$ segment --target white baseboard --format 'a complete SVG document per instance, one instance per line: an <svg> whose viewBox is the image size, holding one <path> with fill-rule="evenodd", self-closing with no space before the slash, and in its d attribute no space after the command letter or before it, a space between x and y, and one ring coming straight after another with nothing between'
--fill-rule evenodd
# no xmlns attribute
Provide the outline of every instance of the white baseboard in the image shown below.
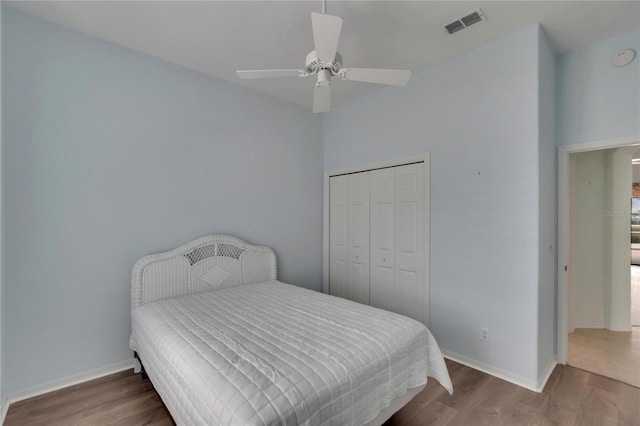
<svg viewBox="0 0 640 426"><path fill-rule="evenodd" d="M541 373L538 380L536 392L542 392L546 384L554 370L557 364L557 360L555 356L550 359L545 367Z"/></svg>
<svg viewBox="0 0 640 426"><path fill-rule="evenodd" d="M581 323L576 323L572 324L573 328L573 330L578 329L595 329L606 328L606 327L604 322L585 322Z"/></svg>
<svg viewBox="0 0 640 426"><path fill-rule="evenodd" d="M6 395L2 401L2 416L0 419L0 424L3 423L10 404L47 393L84 382L102 377L132 368L134 367L134 358L112 364L88 371L68 376L52 381L31 387Z"/></svg>
<svg viewBox="0 0 640 426"><path fill-rule="evenodd" d="M1 402L1 406L0 419L0 425L4 424L4 420L5 420L7 412L8 412L9 405L8 398L4 397L3 397Z"/></svg>
<svg viewBox="0 0 640 426"><path fill-rule="evenodd" d="M625 332L632 331L632 326L629 324L615 324L608 326L602 323L584 323L575 326L575 329L604 329L619 332L617 331Z"/></svg>
<svg viewBox="0 0 640 426"><path fill-rule="evenodd" d="M533 380L513 373L468 357L445 350L441 350L444 357L451 360L488 374L538 393L542 391L540 384L544 387L544 384L548 378L547 376L542 384L542 380ZM553 361L553 366L555 366L555 358ZM552 374L549 370L548 374Z"/></svg>
<svg viewBox="0 0 640 426"><path fill-rule="evenodd" d="M618 332L630 332L633 330L631 325L630 324L626 324L624 325L613 325L607 328L608 330Z"/></svg>

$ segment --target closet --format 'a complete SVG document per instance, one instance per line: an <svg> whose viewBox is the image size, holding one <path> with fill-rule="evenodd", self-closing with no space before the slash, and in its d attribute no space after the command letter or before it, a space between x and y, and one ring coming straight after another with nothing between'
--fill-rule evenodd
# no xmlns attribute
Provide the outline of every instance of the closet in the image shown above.
<svg viewBox="0 0 640 426"><path fill-rule="evenodd" d="M428 260L427 256L428 204L425 161L412 164L383 168L329 177L329 290L330 294L406 315L426 324L428 320Z"/></svg>

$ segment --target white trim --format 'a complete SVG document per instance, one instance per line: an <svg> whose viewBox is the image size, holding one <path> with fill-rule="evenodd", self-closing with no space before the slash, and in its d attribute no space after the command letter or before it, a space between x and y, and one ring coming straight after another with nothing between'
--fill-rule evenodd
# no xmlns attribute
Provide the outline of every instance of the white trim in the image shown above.
<svg viewBox="0 0 640 426"><path fill-rule="evenodd" d="M329 180L331 176L329 171L324 171L323 188L323 276L322 291L327 294L329 293Z"/></svg>
<svg viewBox="0 0 640 426"><path fill-rule="evenodd" d="M537 387L535 392L542 392L555 368L558 363L555 357L552 357L547 364L540 375L538 379Z"/></svg>
<svg viewBox="0 0 640 426"><path fill-rule="evenodd" d="M606 328L611 331L618 332L630 332L633 330L631 325L627 324L622 324L620 325L612 325Z"/></svg>
<svg viewBox="0 0 640 426"><path fill-rule="evenodd" d="M330 170L324 172L323 188L323 275L322 292L329 294L329 288L329 188L330 186L329 179L334 176L405 165L422 162L425 164L425 213L425 284L426 288L425 295L425 309L424 324L428 326L430 319L429 299L430 295L429 289L430 279L430 181L431 174L430 169L430 152L425 152L420 154L389 160L375 162L351 166L339 169Z"/></svg>
<svg viewBox="0 0 640 426"><path fill-rule="evenodd" d="M558 364L566 364L568 353L568 334L569 322L567 269L569 264L569 204L568 200L569 192L569 155L565 147L559 147L558 152L558 198L557 202L558 210L558 243L557 280L558 284L557 291L557 355Z"/></svg>
<svg viewBox="0 0 640 426"><path fill-rule="evenodd" d="M425 220L424 226L425 238L425 290L425 307L426 311L423 323L429 327L431 314L430 303L430 279L431 273L430 256L431 226L430 228L431 195L430 191L431 185L431 174L430 153L426 152L424 155L424 175L425 183L424 187L425 195L425 206L424 210Z"/></svg>
<svg viewBox="0 0 640 426"><path fill-rule="evenodd" d="M557 363L566 365L568 353L568 330L569 326L568 309L568 289L567 274L564 266L570 267L569 250L569 212L568 199L570 191L569 184L569 155L574 153L627 146L640 144L640 135L632 135L630 136L568 145L558 146L558 259L557 280L558 284L557 291ZM576 328L574 323L571 328Z"/></svg>
<svg viewBox="0 0 640 426"><path fill-rule="evenodd" d="M640 135L631 135L624 137L593 141L559 146L560 149L564 149L569 153L573 153L614 148L629 146L640 143Z"/></svg>
<svg viewBox="0 0 640 426"><path fill-rule="evenodd" d="M606 325L604 321L599 321L601 322L596 322L578 323L574 325L572 332L576 329L605 329L610 331L621 332L627 332L632 331L632 326L628 324L620 324Z"/></svg>
<svg viewBox="0 0 640 426"><path fill-rule="evenodd" d="M577 322L573 324L572 325L573 332L576 329L603 329L608 328L605 324L604 320L600 321L590 322Z"/></svg>
<svg viewBox="0 0 640 426"><path fill-rule="evenodd" d="M8 410L10 404L44 394L81 383L133 368L134 366L134 359L132 358L127 360L105 366L92 370L67 376L59 379L24 389L7 395L3 400L3 412L2 422Z"/></svg>
<svg viewBox="0 0 640 426"><path fill-rule="evenodd" d="M465 356L445 350L441 350L444 357L448 359L498 378L512 383L519 386L539 393L537 380L530 379L496 367Z"/></svg>
<svg viewBox="0 0 640 426"><path fill-rule="evenodd" d="M8 411L9 405L10 405L7 397L6 396L2 398L1 404L0 421L0 425L4 424L5 419Z"/></svg>

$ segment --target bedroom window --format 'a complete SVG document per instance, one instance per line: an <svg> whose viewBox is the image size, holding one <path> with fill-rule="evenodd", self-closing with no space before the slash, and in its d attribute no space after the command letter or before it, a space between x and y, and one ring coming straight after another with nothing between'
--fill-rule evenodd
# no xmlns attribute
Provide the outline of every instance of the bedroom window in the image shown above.
<svg viewBox="0 0 640 426"><path fill-rule="evenodd" d="M635 197L631 198L631 224L634 225L640 225L640 197Z"/></svg>

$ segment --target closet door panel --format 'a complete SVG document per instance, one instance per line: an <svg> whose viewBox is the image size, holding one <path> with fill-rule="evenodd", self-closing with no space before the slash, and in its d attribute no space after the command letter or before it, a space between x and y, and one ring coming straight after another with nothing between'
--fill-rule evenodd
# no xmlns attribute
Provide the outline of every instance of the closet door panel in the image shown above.
<svg viewBox="0 0 640 426"><path fill-rule="evenodd" d="M330 239L329 288L330 294L341 297L350 298L348 246L349 242L349 206L348 202L349 188L347 176L339 176L330 178Z"/></svg>
<svg viewBox="0 0 640 426"><path fill-rule="evenodd" d="M416 245L417 241L415 234L416 230L418 227L418 203L414 201L403 202L398 203L397 210L397 250L401 253L416 253L417 249Z"/></svg>
<svg viewBox="0 0 640 426"><path fill-rule="evenodd" d="M423 316L423 305L422 288L425 283L420 281L418 275L415 271L402 269L398 268L396 292L397 296L397 308L395 312L402 314L422 322Z"/></svg>
<svg viewBox="0 0 640 426"><path fill-rule="evenodd" d="M395 214L394 203L384 200L383 201L377 202L375 206L371 206L377 214L376 227L375 232L377 232L377 242L376 246L379 251L393 252L395 236L393 234L395 226Z"/></svg>
<svg viewBox="0 0 640 426"><path fill-rule="evenodd" d="M370 303L372 306L391 311L396 311L395 302L395 287L388 284L395 281L395 273L394 268L378 265L373 268L371 273L370 288Z"/></svg>
<svg viewBox="0 0 640 426"><path fill-rule="evenodd" d="M371 266L370 289L370 303L374 306L393 311L396 305L395 286L395 242L396 238L395 179L395 168L389 168L371 171L371 201L370 205L371 213Z"/></svg>
<svg viewBox="0 0 640 426"><path fill-rule="evenodd" d="M354 173L348 176L349 186L349 255L350 271L351 299L360 303L369 304L370 272L369 254L370 236L370 172Z"/></svg>
<svg viewBox="0 0 640 426"><path fill-rule="evenodd" d="M428 166L424 162L408 165L375 170L330 178L329 271L329 286L331 294L406 315L424 323L428 321L427 259L428 239L425 234L428 223L426 213L428 208L425 181Z"/></svg>
<svg viewBox="0 0 640 426"><path fill-rule="evenodd" d="M424 321L425 282L425 255L426 251L425 230L425 209L424 163L396 167L396 285L396 311L422 322Z"/></svg>

